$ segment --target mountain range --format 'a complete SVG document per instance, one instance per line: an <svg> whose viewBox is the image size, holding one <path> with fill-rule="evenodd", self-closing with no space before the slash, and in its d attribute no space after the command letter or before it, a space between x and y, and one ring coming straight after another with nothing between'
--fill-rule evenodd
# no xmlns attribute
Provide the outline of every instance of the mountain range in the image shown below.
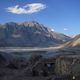
<svg viewBox="0 0 80 80"><path fill-rule="evenodd" d="M72 38L61 33L56 32L51 30L50 28L46 27L43 25L35 21L28 21L30 22L17 23L13 22L9 22L2 25L1 23L0 26L0 47L44 47L53 46L64 43L65 42L72 40L70 39Z"/></svg>

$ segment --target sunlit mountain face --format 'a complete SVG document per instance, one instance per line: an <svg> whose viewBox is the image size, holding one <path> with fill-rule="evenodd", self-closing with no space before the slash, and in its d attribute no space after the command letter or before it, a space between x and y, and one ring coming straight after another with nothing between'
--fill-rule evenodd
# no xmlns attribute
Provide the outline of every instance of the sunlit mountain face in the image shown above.
<svg viewBox="0 0 80 80"><path fill-rule="evenodd" d="M78 35L76 35L72 40L65 43L59 46L62 48L71 48L80 47L80 34Z"/></svg>

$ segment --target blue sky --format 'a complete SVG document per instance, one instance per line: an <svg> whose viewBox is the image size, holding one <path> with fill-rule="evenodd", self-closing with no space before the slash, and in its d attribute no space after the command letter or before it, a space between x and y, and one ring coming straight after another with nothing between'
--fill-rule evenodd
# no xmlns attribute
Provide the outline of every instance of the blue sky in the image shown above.
<svg viewBox="0 0 80 80"><path fill-rule="evenodd" d="M0 3L0 23L13 22L11 21L16 22L32 21L34 20L39 22L49 27L54 29L57 32L63 33L71 36L73 35L80 34L80 0L1 0ZM13 11L13 10L17 5L16 11ZM34 3L37 7L37 8L33 5ZM25 9L22 8L26 7L25 8Z"/></svg>

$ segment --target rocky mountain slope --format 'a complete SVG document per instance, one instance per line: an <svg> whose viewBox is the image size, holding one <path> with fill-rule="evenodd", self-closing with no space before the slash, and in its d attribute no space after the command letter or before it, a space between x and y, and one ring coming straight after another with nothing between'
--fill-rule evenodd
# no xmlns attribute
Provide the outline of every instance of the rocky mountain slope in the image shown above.
<svg viewBox="0 0 80 80"><path fill-rule="evenodd" d="M75 47L80 47L80 34L76 36L72 39L72 40L60 46L63 48L67 48L72 47L70 48Z"/></svg>
<svg viewBox="0 0 80 80"><path fill-rule="evenodd" d="M49 46L53 46L57 44L58 44L71 40L71 38L65 35L60 33L54 32L50 29L41 24L37 23L39 22L32 21L30 22L17 23L11 22L7 23L3 25L0 25L0 47L26 47L24 46L29 47L42 47Z"/></svg>

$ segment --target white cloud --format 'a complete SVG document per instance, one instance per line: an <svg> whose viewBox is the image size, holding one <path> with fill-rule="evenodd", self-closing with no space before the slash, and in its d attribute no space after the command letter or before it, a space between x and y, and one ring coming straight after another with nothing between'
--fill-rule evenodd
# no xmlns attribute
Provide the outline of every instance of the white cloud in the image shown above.
<svg viewBox="0 0 80 80"><path fill-rule="evenodd" d="M51 29L51 31L56 31L53 29Z"/></svg>
<svg viewBox="0 0 80 80"><path fill-rule="evenodd" d="M65 31L69 30L67 29L69 28L64 28Z"/></svg>
<svg viewBox="0 0 80 80"><path fill-rule="evenodd" d="M30 3L32 4L27 4L24 6L20 7L19 5L13 6L6 8L7 11L11 13L18 14L30 14L38 12L46 8L46 5L41 3Z"/></svg>

